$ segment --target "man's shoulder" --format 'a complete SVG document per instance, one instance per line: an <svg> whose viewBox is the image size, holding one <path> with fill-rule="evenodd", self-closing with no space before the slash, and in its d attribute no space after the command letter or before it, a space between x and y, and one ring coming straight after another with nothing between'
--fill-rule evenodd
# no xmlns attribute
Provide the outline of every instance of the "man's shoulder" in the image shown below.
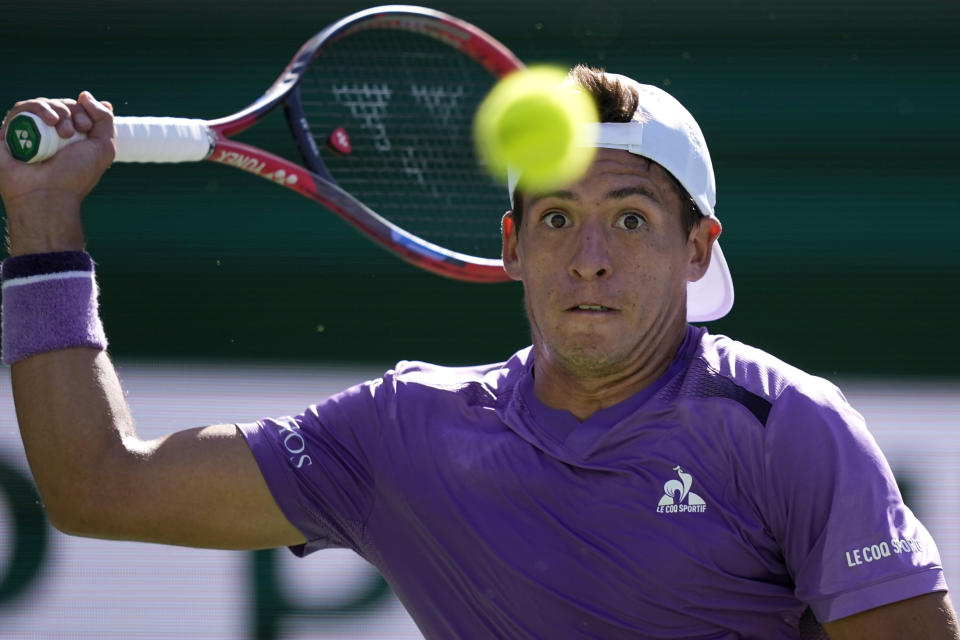
<svg viewBox="0 0 960 640"><path fill-rule="evenodd" d="M836 388L830 381L807 372L761 349L720 334L712 335L705 332L698 351L697 356L707 368L771 402L776 401L787 389L817 396Z"/></svg>
<svg viewBox="0 0 960 640"><path fill-rule="evenodd" d="M683 385L683 393L711 397L722 396L738 402L750 410L760 422L765 424L774 406L789 398L791 403L805 404L812 408L844 401L839 390L829 381L806 372L765 351L726 336L709 334L704 330L692 357Z"/></svg>
<svg viewBox="0 0 960 640"><path fill-rule="evenodd" d="M333 412L352 415L370 412L373 421L404 415L420 418L449 411L459 411L465 406L497 409L508 402L519 377L528 370L526 365L529 349L524 349L505 361L471 366L452 366L412 360L401 360L379 377L355 384L315 405L317 412L329 418Z"/></svg>

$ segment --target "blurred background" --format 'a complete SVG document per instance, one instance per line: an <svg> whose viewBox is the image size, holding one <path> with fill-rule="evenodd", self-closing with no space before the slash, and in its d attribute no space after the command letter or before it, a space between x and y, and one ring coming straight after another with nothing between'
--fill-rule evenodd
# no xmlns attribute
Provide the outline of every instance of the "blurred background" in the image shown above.
<svg viewBox="0 0 960 640"><path fill-rule="evenodd" d="M939 540L948 570L960 541L960 514L954 505L960 379L955 370L960 334L951 327L960 310L960 256L955 235L960 139L960 4L948 1L594 0L438 2L429 5L477 24L528 62L590 63L667 89L690 109L706 134L716 171L723 244L738 294L732 314L709 326L840 383L882 443L912 504ZM406 358L461 364L502 360L529 341L519 285L466 285L417 271L372 245L334 216L307 200L224 166L114 166L85 206L89 249L97 261L104 321L142 430L149 435L213 421L241 421L293 411ZM6 369L0 415L0 638L47 637L393 637L414 632L382 584L361 561L334 553L296 564L281 553L225 554L66 539L50 530L33 496L16 432ZM303 41L332 21L373 4L341 0L92 2L6 0L0 8L0 55L8 64L0 90L0 108L32 96L73 96L85 88L114 103L117 114L217 118L248 104L271 83ZM273 123L252 129L240 139L272 148L271 135L288 136L279 113Z"/></svg>

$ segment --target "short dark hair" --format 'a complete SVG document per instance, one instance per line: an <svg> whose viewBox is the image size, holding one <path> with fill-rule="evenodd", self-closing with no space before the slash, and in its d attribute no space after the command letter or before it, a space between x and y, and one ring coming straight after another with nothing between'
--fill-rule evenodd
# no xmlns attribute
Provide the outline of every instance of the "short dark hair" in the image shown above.
<svg viewBox="0 0 960 640"><path fill-rule="evenodd" d="M639 102L639 97L633 88L622 84L617 80L605 75L604 69L579 64L570 71L569 76L589 93L593 98L597 107L600 121L605 122L623 123L631 121ZM693 228L698 225L704 216L689 193L669 171L665 171L683 205L682 222L687 237ZM512 199L512 207L515 226L519 230L523 216L523 194L519 189L515 189Z"/></svg>

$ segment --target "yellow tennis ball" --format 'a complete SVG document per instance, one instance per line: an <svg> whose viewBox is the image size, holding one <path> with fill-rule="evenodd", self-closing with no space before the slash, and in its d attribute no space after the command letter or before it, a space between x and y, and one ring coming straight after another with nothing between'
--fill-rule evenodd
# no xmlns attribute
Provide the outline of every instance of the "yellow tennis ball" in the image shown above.
<svg viewBox="0 0 960 640"><path fill-rule="evenodd" d="M567 79L567 73L561 68L549 66L535 66L511 73L498 82L479 106L474 122L474 140L480 160L495 177L506 182L510 173L519 174L518 186L522 189L540 191L553 189L576 181L586 172L596 153L588 124L598 120L596 107L591 96Z"/></svg>

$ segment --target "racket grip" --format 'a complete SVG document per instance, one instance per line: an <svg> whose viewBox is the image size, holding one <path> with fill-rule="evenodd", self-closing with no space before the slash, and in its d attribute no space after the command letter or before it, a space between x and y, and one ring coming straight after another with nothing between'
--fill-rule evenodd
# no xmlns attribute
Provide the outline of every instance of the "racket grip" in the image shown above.
<svg viewBox="0 0 960 640"><path fill-rule="evenodd" d="M41 162L51 157L63 148L75 142L85 139L86 135L78 132L69 138L61 138L54 127L46 124L37 115L27 112L22 112L11 119L6 132L6 140L9 151L14 158L23 162L32 163Z"/></svg>
<svg viewBox="0 0 960 640"><path fill-rule="evenodd" d="M164 163L203 161L213 150L215 136L203 120L183 118L155 117L116 117L115 124L117 135L117 151L114 162L139 163L159 162ZM7 146L16 159L29 163L41 162L48 159L65 147L78 141L86 139L86 135L79 132L68 138L61 138L54 127L46 124L37 116L28 112L20 112L9 122L6 138Z"/></svg>

